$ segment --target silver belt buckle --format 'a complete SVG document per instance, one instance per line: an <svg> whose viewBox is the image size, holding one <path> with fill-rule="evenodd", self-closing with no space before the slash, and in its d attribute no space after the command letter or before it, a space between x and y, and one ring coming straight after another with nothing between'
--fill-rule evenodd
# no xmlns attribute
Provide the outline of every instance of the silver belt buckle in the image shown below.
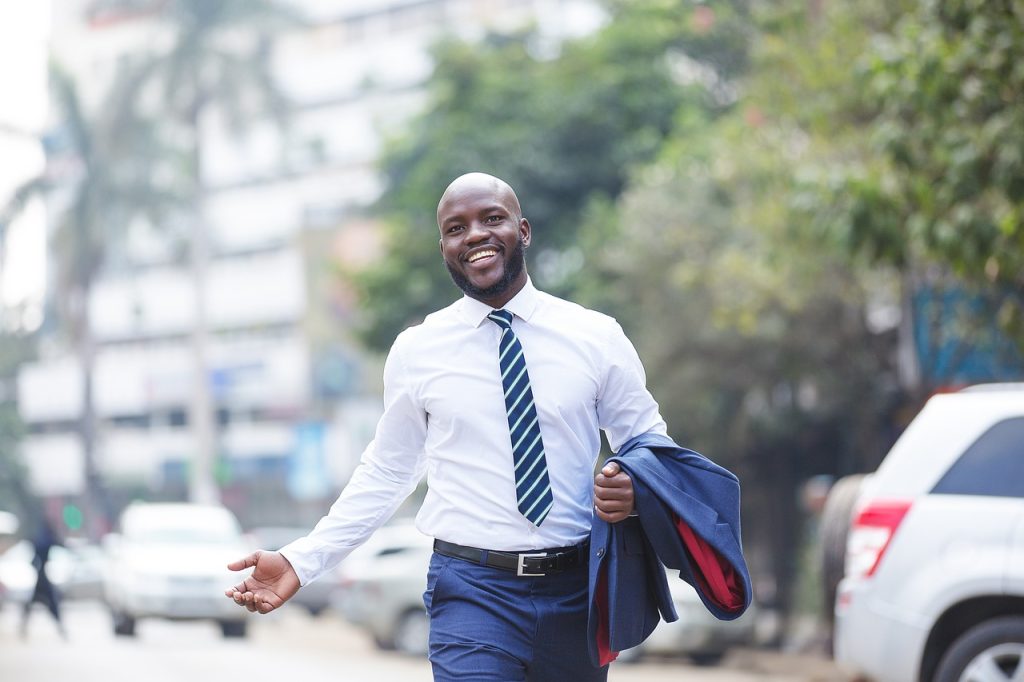
<svg viewBox="0 0 1024 682"><path fill-rule="evenodd" d="M528 553L520 554L517 569L517 576L523 576L527 577L544 575L543 572L536 573L528 572L526 570L525 563L528 558L543 558L547 556L547 553L541 552L543 553Z"/></svg>

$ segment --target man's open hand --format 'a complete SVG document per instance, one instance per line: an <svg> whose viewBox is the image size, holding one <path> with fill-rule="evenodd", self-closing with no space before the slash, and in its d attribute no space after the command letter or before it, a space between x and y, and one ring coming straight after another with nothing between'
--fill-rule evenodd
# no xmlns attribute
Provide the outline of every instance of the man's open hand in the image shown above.
<svg viewBox="0 0 1024 682"><path fill-rule="evenodd" d="M613 461L604 466L596 476L594 489L595 509L597 516L606 522L613 523L623 520L633 512L634 506L634 493L631 478Z"/></svg>
<svg viewBox="0 0 1024 682"><path fill-rule="evenodd" d="M278 552L266 551L258 551L227 565L232 572L251 568L255 569L250 576L233 587L225 590L225 595L252 612L266 614L281 606L298 591L300 584L298 577L288 560Z"/></svg>

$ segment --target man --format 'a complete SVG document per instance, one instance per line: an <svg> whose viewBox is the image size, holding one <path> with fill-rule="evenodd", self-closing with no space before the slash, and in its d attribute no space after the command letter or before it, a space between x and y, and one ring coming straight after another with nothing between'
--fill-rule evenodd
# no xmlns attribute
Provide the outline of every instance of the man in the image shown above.
<svg viewBox="0 0 1024 682"><path fill-rule="evenodd" d="M63 546L51 523L45 516L41 516L38 526L32 540L34 554L32 562L36 572L36 582L32 594L29 599L23 606L21 625L20 631L23 638L27 636L29 617L34 603L40 603L46 606L54 618L60 635L63 639L67 639L67 634L61 617L60 604L60 593L50 580L46 570L53 546Z"/></svg>
<svg viewBox="0 0 1024 682"><path fill-rule="evenodd" d="M633 347L613 319L535 290L528 276L523 255L531 240L531 227L512 188L496 177L471 172L451 182L436 208L440 249L449 274L466 296L397 336L384 368L385 411L359 467L335 504L309 535L276 552L257 552L230 565L232 571L255 567L254 573L225 594L253 612L266 613L279 607L303 585L329 569L385 522L426 473L429 489L417 518L418 528L436 539L424 599L431 619L430 658L436 680L606 680L607 668L590 664L587 647L587 542L593 514L612 524L633 512L632 480L613 463L593 475L603 428L614 451L633 435L666 432L656 403L646 389L643 369Z"/></svg>

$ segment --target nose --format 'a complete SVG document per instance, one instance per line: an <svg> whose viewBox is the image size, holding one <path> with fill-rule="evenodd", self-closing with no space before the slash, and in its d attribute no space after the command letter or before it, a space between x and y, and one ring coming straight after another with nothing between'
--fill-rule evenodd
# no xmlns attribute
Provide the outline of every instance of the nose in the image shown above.
<svg viewBox="0 0 1024 682"><path fill-rule="evenodd" d="M481 220L473 220L468 224L467 229L466 242L474 243L488 239L490 236L490 230Z"/></svg>

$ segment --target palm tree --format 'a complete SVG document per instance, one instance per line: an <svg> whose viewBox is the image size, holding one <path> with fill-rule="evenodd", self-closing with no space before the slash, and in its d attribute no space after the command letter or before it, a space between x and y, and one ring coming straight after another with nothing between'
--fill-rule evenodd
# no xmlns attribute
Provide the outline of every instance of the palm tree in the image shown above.
<svg viewBox="0 0 1024 682"><path fill-rule="evenodd" d="M88 302L94 283L110 251L135 218L142 216L156 222L173 203L171 194L158 188L153 182L153 160L157 155L158 143L149 124L138 116L132 105L147 76L145 69L122 72L93 116L84 111L74 81L56 65L51 67L52 92L61 117L58 129L49 135L48 170L23 184L0 213L0 233L34 196L48 197L57 217L51 234L56 266L54 307L79 360L82 375L81 408L77 426L83 454L85 487L84 501L87 534L95 540L109 526L110 514L96 463L96 418L93 383L96 348L90 321Z"/></svg>
<svg viewBox="0 0 1024 682"><path fill-rule="evenodd" d="M185 205L190 217L190 260L195 296L195 318L191 341L195 372L189 419L194 434L196 451L193 464L190 496L194 501L213 502L220 496L212 474L216 452L216 422L207 369L208 321L204 297L210 258L209 235L204 218L206 194L202 176L202 120L211 107L224 114L234 130L241 130L255 117L269 115L283 125L287 107L272 78L268 62L270 33L296 24L299 18L290 10L268 0L173 0L164 2L155 16L174 35L168 49L145 56L150 85L159 89L164 125L173 127L186 144Z"/></svg>

